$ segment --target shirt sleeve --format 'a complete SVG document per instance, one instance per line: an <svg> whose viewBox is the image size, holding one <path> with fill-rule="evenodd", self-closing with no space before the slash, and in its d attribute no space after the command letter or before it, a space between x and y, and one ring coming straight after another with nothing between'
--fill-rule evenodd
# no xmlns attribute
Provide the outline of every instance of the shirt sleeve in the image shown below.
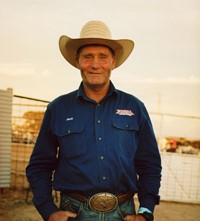
<svg viewBox="0 0 200 221"><path fill-rule="evenodd" d="M161 176L161 160L159 151L151 122L147 111L144 105L142 103L141 107L140 128L138 132L138 147L136 153L135 160L135 164L138 177L138 198L140 203L140 207L144 207L148 209L153 212L156 204L159 204L159 200L160 198L158 194L159 192Z"/></svg>
<svg viewBox="0 0 200 221"><path fill-rule="evenodd" d="M43 218L44 220L48 220L49 216L53 213L59 210L57 206L54 203L52 195L52 181L53 171L55 170L57 163L57 146L56 140L52 134L50 129L51 119L51 113L49 109L46 110L44 117L38 137L30 159L29 164L26 169L27 178L30 184L31 189L33 193L33 202L36 208Z"/></svg>

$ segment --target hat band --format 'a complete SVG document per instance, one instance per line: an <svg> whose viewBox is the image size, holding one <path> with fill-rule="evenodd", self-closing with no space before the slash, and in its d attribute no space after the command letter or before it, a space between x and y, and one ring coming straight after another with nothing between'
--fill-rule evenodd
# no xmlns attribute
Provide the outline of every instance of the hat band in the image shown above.
<svg viewBox="0 0 200 221"><path fill-rule="evenodd" d="M115 56L115 53L113 49L107 45L101 44L87 44L85 45L84 45L78 48L76 53L78 58L79 56L81 51L84 47L93 46L97 46L98 48L98 46L102 47L100 46L106 47L110 50L113 56Z"/></svg>

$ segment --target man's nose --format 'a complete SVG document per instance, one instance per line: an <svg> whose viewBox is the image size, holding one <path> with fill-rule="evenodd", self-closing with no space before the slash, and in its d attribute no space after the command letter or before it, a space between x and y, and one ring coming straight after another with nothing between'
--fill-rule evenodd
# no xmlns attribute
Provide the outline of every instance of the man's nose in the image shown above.
<svg viewBox="0 0 200 221"><path fill-rule="evenodd" d="M100 64L100 60L98 58L94 57L92 61L92 65L91 63L92 68L97 69L98 69Z"/></svg>

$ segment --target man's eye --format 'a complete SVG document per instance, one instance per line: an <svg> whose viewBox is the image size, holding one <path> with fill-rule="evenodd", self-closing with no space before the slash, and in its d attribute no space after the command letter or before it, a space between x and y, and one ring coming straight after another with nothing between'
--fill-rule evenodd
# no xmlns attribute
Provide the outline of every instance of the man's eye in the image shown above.
<svg viewBox="0 0 200 221"><path fill-rule="evenodd" d="M101 59L106 59L107 57L107 56L103 54L101 55L100 56Z"/></svg>
<svg viewBox="0 0 200 221"><path fill-rule="evenodd" d="M92 56L90 55L85 55L84 58L87 59L92 59Z"/></svg>

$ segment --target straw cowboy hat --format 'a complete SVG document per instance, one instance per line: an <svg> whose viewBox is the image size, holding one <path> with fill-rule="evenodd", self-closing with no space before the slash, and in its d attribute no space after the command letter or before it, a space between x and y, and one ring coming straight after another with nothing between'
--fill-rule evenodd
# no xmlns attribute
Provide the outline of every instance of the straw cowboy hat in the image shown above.
<svg viewBox="0 0 200 221"><path fill-rule="evenodd" d="M72 65L77 68L77 50L83 46L95 44L96 45L102 45L106 46L110 48L114 51L116 58L116 64L115 68L119 67L129 56L131 53L134 47L134 42L131 40L126 39L122 39L116 40L112 39L110 30L109 29L106 24L100 21L90 21L84 25L80 33L80 38L73 39L67 36L61 36L59 40L59 47L62 54L67 61Z"/></svg>

